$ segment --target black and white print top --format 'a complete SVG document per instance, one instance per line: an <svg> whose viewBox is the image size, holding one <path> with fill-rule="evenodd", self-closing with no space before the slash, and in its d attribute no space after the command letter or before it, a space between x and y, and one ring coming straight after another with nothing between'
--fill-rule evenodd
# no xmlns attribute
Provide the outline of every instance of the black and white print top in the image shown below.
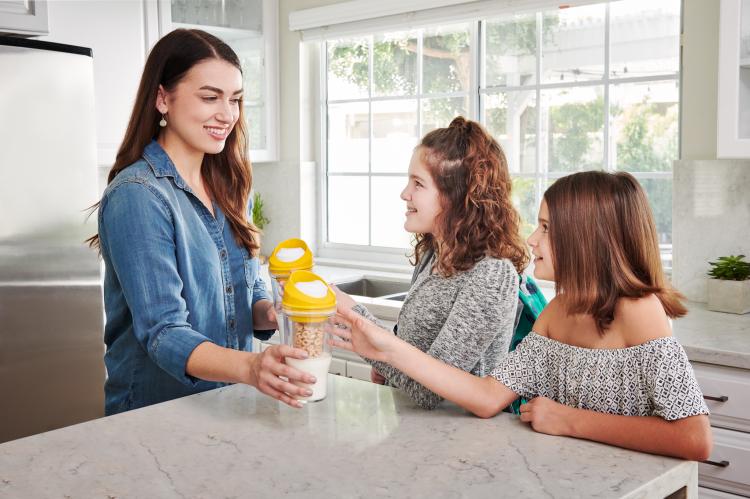
<svg viewBox="0 0 750 499"><path fill-rule="evenodd" d="M490 374L520 396L530 399L539 395L572 407L619 415L658 416L666 420L675 420L709 412L687 356L681 345L672 337L658 338L633 347L617 349L592 349L569 345L540 335L532 331L514 351L505 356Z"/></svg>

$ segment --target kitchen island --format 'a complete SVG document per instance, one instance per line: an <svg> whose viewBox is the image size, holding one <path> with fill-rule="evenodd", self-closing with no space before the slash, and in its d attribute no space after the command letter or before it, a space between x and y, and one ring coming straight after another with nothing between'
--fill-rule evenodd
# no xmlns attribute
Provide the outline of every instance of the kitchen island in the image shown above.
<svg viewBox="0 0 750 499"><path fill-rule="evenodd" d="M461 497L648 498L665 497L682 489L678 497L697 497L697 463L634 452L596 443L535 433L515 416L503 413L489 420L477 419L455 405L445 403L432 412L419 409L404 395L391 388L329 374L329 396L297 411L240 384L6 443L0 446L0 497L110 498L339 497Z"/></svg>

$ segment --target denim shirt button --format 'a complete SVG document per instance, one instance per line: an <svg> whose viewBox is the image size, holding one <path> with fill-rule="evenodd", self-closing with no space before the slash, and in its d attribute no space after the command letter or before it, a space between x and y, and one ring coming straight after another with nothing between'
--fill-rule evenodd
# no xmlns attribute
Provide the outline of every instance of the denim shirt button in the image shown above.
<svg viewBox="0 0 750 499"><path fill-rule="evenodd" d="M227 256L227 251L224 249L222 249L220 253L220 256L222 260L226 260Z"/></svg>
<svg viewBox="0 0 750 499"><path fill-rule="evenodd" d="M228 325L230 329L234 329L235 325L235 321L234 319L230 319L228 322Z"/></svg>
<svg viewBox="0 0 750 499"><path fill-rule="evenodd" d="M232 292L232 286L230 285L225 288L227 294L231 294Z"/></svg>

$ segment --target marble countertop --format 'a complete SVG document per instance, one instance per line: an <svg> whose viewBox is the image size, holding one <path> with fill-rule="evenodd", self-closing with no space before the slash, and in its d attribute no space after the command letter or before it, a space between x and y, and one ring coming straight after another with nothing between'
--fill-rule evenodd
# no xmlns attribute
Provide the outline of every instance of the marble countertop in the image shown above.
<svg viewBox="0 0 750 499"><path fill-rule="evenodd" d="M399 391L378 385L329 374L329 397L297 411L240 384L5 443L0 446L0 497L110 498L147 497L171 498L276 497L498 497L561 497L638 498L663 497L687 484L692 495L697 493L697 463L634 452L586 441L538 434L509 413L483 421L448 403L433 411L420 410Z"/></svg>
<svg viewBox="0 0 750 499"><path fill-rule="evenodd" d="M690 360L693 361L747 369L750 369L750 314L740 315L706 310L706 303L688 302L689 313L684 317L673 321L673 334L683 346Z"/></svg>

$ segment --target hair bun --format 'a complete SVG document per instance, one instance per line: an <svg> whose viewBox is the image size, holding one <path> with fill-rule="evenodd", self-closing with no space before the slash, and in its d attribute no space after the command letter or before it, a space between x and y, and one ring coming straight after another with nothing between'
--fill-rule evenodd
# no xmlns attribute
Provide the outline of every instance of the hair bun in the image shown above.
<svg viewBox="0 0 750 499"><path fill-rule="evenodd" d="M459 115L452 120L449 126L451 128L458 128L462 130L468 129L470 126L470 122L464 118L465 117Z"/></svg>

